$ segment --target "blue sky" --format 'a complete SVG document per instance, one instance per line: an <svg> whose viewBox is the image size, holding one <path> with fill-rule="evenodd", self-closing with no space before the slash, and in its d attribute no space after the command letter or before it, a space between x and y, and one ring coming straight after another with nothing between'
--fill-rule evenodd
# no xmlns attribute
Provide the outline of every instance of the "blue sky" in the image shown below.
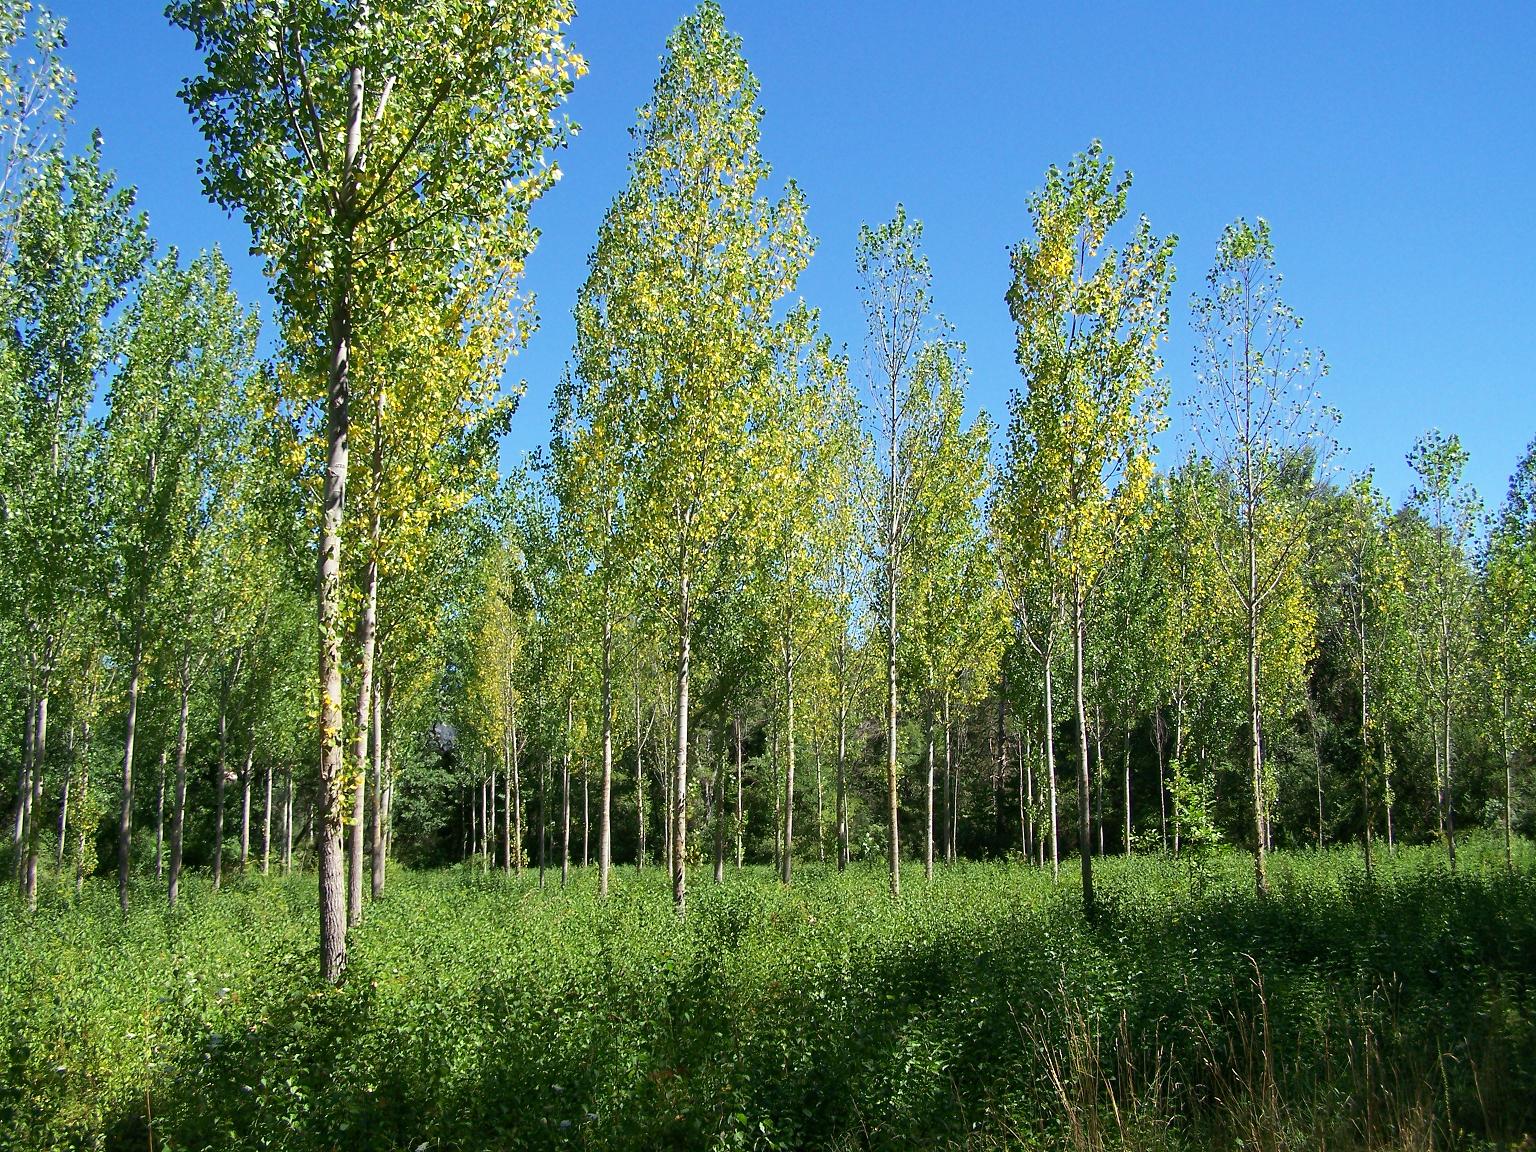
<svg viewBox="0 0 1536 1152"><path fill-rule="evenodd" d="M1529 351L1536 329L1536 4L1317 4L938 4L901 0L725 0L727 18L762 85L765 154L777 180L793 176L806 191L818 252L800 285L836 341L848 344L856 369L862 329L851 256L859 223L887 218L898 200L924 220L938 303L969 347L973 403L999 416L1017 379L1006 305L1007 247L1026 232L1025 198L1051 162L1064 163L1096 136L1135 177L1130 208L1181 239L1167 372L1176 400L1190 391L1188 299L1201 285L1222 226L1239 214L1270 219L1289 300L1306 319L1305 337L1331 360L1323 395L1342 412L1343 468L1374 466L1387 494L1401 500L1411 480L1403 458L1415 435L1434 425L1459 434L1471 452L1469 475L1492 507L1502 500L1511 466L1536 431L1536 374ZM157 239L190 250L221 244L246 298L266 300L245 230L203 200L194 169L203 145L174 91L198 65L189 37L165 23L158 0L53 0L70 24L69 62L78 75L77 141L98 125L120 179L137 185ZM561 158L566 177L535 212L543 237L525 281L538 298L542 327L511 368L529 384L507 451L530 448L547 434L549 396L572 341L570 313L602 212L624 181L633 111L649 97L665 36L690 6L673 0L586 0L571 36L591 65L569 107L583 131ZM1172 432L1181 433L1186 417L1175 407Z"/></svg>

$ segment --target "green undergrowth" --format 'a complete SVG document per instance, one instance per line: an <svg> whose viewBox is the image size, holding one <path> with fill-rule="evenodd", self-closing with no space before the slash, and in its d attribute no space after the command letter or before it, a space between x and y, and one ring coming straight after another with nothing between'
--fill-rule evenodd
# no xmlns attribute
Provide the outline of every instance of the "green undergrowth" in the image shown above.
<svg viewBox="0 0 1536 1152"><path fill-rule="evenodd" d="M893 903L880 870L802 866L787 889L762 868L730 873L720 887L696 869L687 917L679 923L660 872L620 868L606 903L585 871L566 889L466 870L396 875L353 937L347 979L337 990L316 982L314 878L237 879L218 894L194 877L173 916L147 884L124 919L109 882L91 882L78 902L58 896L29 916L8 895L0 908L0 1143L19 1148L251 1149L1074 1148L1528 1147L1536 1122L1536 852L1524 843L1513 875L1494 841L1470 841L1454 877L1433 848L1403 848L1367 881L1355 850L1277 855L1270 898L1255 899L1249 859L1240 855L1100 861L1101 914L1086 925L1078 889L1022 864L965 863L940 868L931 886L913 869Z"/></svg>

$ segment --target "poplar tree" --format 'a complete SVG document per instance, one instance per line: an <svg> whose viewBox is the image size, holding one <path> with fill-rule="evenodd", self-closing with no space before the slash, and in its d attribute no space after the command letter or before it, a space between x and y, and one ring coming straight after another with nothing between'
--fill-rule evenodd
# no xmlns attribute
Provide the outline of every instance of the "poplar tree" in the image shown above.
<svg viewBox="0 0 1536 1152"><path fill-rule="evenodd" d="M899 205L892 219L876 227L861 226L855 260L866 324L865 355L871 398L870 408L878 471L864 504L869 553L878 571L881 635L885 668L885 809L890 893L900 896L900 826L898 732L900 709L900 597L903 570L908 560L912 522L930 476L923 451L933 420L933 390L920 387L918 367L933 344L946 338L946 324L933 313L930 264L922 250L922 225Z"/></svg>
<svg viewBox="0 0 1536 1152"><path fill-rule="evenodd" d="M1453 726L1465 687L1473 636L1471 617L1476 588L1470 565L1470 549L1483 507L1478 495L1463 479L1468 456L1457 436L1432 430L1416 440L1406 459L1416 476L1408 506L1418 514L1424 526L1413 568L1413 597L1415 605L1415 627L1424 675L1435 705L1435 735L1438 806L1451 869L1456 867L1453 758Z"/></svg>
<svg viewBox="0 0 1536 1152"><path fill-rule="evenodd" d="M307 383L324 373L323 421L326 441L318 547L320 924L322 974L337 982L344 968L346 927L341 797L346 775L342 686L342 552L354 338L389 304L388 281L427 254L443 265L458 265L463 252L495 247L497 259L519 264L537 236L525 223L529 207L559 176L547 155L566 135L554 113L584 66L561 35L574 12L568 0L496 5L464 0L424 6L404 0L361 0L316 6L232 5L215 0L176 0L167 9L170 20L193 33L205 67L181 92L210 146L203 168L205 191L216 204L243 215L267 267L291 342L306 351Z"/></svg>
<svg viewBox="0 0 1536 1152"><path fill-rule="evenodd" d="M1017 330L1016 357L1026 384L1011 431L1028 442L1032 465L1051 474L1039 483L1049 495L1036 504L1044 522L1020 528L1052 538L1049 556L1065 587L1073 641L1078 757L1079 835L1085 910L1091 917L1095 909L1089 836L1089 761L1084 679L1090 603L1112 553L1141 508L1152 474L1152 436L1163 426L1166 388L1159 380L1175 239L1156 237L1143 216L1120 248L1108 247L1111 232L1124 217L1132 176L1117 173L1097 140L1063 171L1052 165L1041 188L1028 200L1034 235L1012 250L1013 281L1006 298Z"/></svg>
<svg viewBox="0 0 1536 1152"><path fill-rule="evenodd" d="M112 350L113 314L140 275L149 253L143 218L133 212L134 195L102 170L99 136L85 153L69 159L53 154L22 195L4 298L10 308L0 338L0 377L7 437L0 488L0 563L9 574L15 599L7 605L21 666L26 720L16 835L28 844L18 855L23 889L30 904L36 897L36 840L47 761L48 714L58 667L90 588L91 554L100 546L92 479L98 467L98 432L88 412Z"/></svg>
<svg viewBox="0 0 1536 1152"><path fill-rule="evenodd" d="M1311 541L1318 502L1310 499L1309 481L1330 452L1337 415L1322 404L1315 385L1327 368L1322 356L1296 343L1302 320L1279 298L1280 281L1268 222L1239 220L1224 229L1204 295L1194 301L1194 324L1197 341L1194 363L1199 389L1192 408L1196 437L1212 463L1223 509L1210 519L1222 579L1222 596L1238 615L1245 651L1248 710L1247 739L1255 841L1255 887L1261 897L1269 892L1266 858L1269 834L1262 733L1264 695L1262 639L1272 613L1281 609Z"/></svg>
<svg viewBox="0 0 1536 1152"><path fill-rule="evenodd" d="M626 508L640 547L657 561L652 573L657 607L668 623L676 704L671 823L673 900L680 913L685 907L693 642L700 615L722 588L714 548L745 512L746 459L755 428L764 420L777 337L774 308L793 288L812 248L804 227L804 199L792 182L776 202L764 195L770 169L758 151L761 115L757 85L717 4L707 0L670 35L652 99L639 113L628 183L604 217L584 288L582 380L614 396L602 409L618 414Z"/></svg>

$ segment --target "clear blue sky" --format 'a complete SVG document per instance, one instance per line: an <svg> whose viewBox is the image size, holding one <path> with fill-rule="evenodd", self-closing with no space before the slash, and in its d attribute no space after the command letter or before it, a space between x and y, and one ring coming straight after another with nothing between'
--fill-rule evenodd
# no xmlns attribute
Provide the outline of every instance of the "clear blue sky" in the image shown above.
<svg viewBox="0 0 1536 1152"><path fill-rule="evenodd" d="M857 355L862 330L851 257L858 224L886 218L898 200L925 221L939 304L969 346L975 404L999 415L1017 378L1005 305L1006 248L1026 230L1024 199L1047 168L1099 137L1136 178L1130 207L1179 237L1179 278L1167 364L1176 399L1189 391L1188 297L1200 286L1222 226L1240 213L1270 219L1290 300L1333 365L1324 396L1341 410L1345 469L1374 464L1386 493L1401 500L1410 482L1403 456L1415 435L1433 425L1459 433L1473 455L1469 474L1492 507L1502 500L1510 469L1536 428L1536 128L1536 4L1032 4L1011 0L945 6L913 0L726 0L726 15L763 87L764 151L778 179L793 176L806 191L818 252L800 287L834 337ZM69 60L78 76L77 140L99 125L110 165L139 189L157 239L190 250L221 244L247 297L266 299L243 227L203 201L194 168L203 146L174 91L198 65L189 37L165 24L158 0L53 0L70 24ZM585 0L572 37L591 65L569 108L584 130L561 160L567 177L536 211L544 236L527 272L544 323L512 370L529 383L508 450L516 453L545 438L551 387L571 347L570 313L602 211L623 184L634 110L648 98L665 37L689 6L677 0Z"/></svg>

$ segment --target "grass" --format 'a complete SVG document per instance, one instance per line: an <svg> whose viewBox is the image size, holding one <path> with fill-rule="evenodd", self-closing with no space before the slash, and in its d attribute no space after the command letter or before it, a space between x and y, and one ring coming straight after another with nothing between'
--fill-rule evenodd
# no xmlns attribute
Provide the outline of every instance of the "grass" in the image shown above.
<svg viewBox="0 0 1536 1152"><path fill-rule="evenodd" d="M59 895L29 917L9 895L0 907L0 1138L14 1148L451 1149L552 1148L1314 1148L1529 1147L1536 1119L1536 850L1523 843L1514 875L1503 870L1502 843L1470 840L1452 877L1434 848L1403 849L1368 883L1352 850L1277 855L1270 900L1255 900L1246 856L1101 861L1102 916L1083 924L1079 893L1025 865L966 863L941 870L930 887L914 869L894 904L879 870L802 867L789 890L755 867L717 887L698 869L686 921L676 920L660 873L620 869L614 895L600 905L591 873L562 890L467 870L397 875L354 936L347 982L337 990L316 982L314 877L238 880L217 895L195 878L172 916L147 886L125 919L107 882L91 882L78 903Z"/></svg>

